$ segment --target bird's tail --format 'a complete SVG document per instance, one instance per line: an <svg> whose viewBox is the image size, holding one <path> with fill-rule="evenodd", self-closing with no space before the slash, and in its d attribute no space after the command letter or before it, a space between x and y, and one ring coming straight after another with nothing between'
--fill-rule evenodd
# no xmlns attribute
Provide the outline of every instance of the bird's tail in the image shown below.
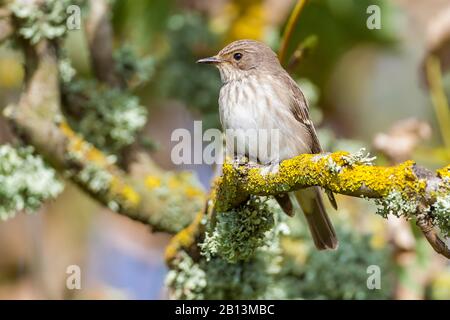
<svg viewBox="0 0 450 320"><path fill-rule="evenodd" d="M310 187L312 188L303 189L295 192L295 196L299 204L300 205L308 223L309 229L316 247L320 250L331 249L336 249L338 246L338 242L334 228L325 210L319 187Z"/></svg>

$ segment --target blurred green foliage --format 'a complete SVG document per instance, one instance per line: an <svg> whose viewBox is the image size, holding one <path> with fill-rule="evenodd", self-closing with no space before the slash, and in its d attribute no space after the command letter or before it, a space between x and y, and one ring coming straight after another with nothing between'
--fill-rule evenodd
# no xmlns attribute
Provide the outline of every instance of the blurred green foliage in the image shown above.
<svg viewBox="0 0 450 320"><path fill-rule="evenodd" d="M203 119L203 128L220 127L217 107L218 93L220 85L220 79L217 70L211 67L200 66L195 63L199 58L215 54L220 44L220 35L211 31L209 17L201 13L187 10L182 11L175 9L172 1L140 1L136 4L125 1L115 1L114 12L121 13L114 15L114 26L119 38L123 38L137 48L137 52L151 52L155 71L148 84L142 92L146 95L151 96L153 100L162 99L172 99L181 101L194 112L195 116Z"/></svg>
<svg viewBox="0 0 450 320"><path fill-rule="evenodd" d="M154 73L155 69L155 59L151 56L143 58L138 57L134 48L130 45L124 45L115 51L113 56L116 63L115 70L130 86L135 87L142 85L150 80Z"/></svg>
<svg viewBox="0 0 450 320"><path fill-rule="evenodd" d="M183 101L191 110L195 110L200 114L203 121L203 128L207 129L211 127L220 127L218 115L218 94L220 86L220 80L218 72L212 67L206 67L195 63L201 54L206 55L212 55L216 53L209 50L217 46L217 39L211 32L208 27L206 18L196 13L180 14L178 13L171 16L167 23L167 33L169 49L168 54L159 62L156 74L150 84L155 92L159 93L161 97Z"/></svg>
<svg viewBox="0 0 450 320"><path fill-rule="evenodd" d="M338 227L337 232L339 240L339 248L335 251L323 251L311 250L304 264L300 265L288 260L285 268L287 275L283 279L293 292L306 299L388 299L392 296L394 287L393 283L394 277L392 266L390 262L391 252L387 249L374 249L370 244L370 237L366 235L359 235L349 228ZM377 266L380 271L380 289L370 289L366 286L369 275L368 266Z"/></svg>
<svg viewBox="0 0 450 320"><path fill-rule="evenodd" d="M157 49L164 42L167 20L170 16L174 7L174 0L140 0L138 1L114 0L112 10L112 20L116 37L124 41L131 43L137 47L139 53L153 51L158 51Z"/></svg>
<svg viewBox="0 0 450 320"><path fill-rule="evenodd" d="M147 120L147 113L146 108L141 105L138 97L120 89L110 88L98 83L94 80L78 80L68 83L64 88L67 100L74 100L81 99L83 103L76 103L76 110L71 110L67 115L68 121L72 128L79 132L85 139L104 151L110 154L116 154L124 147L134 142L137 133L145 124Z"/></svg>
<svg viewBox="0 0 450 320"><path fill-rule="evenodd" d="M364 43L385 46L393 45L396 39L395 33L396 21L395 8L386 0L310 0L301 14L298 24L294 29L287 53L287 58L294 52L298 44L313 34L318 38L318 42L314 49L314 53L306 57L293 72L307 78L323 89L333 68L341 56L355 45ZM366 26L366 21L369 16L366 11L370 5L378 5L381 10L381 29L369 30Z"/></svg>

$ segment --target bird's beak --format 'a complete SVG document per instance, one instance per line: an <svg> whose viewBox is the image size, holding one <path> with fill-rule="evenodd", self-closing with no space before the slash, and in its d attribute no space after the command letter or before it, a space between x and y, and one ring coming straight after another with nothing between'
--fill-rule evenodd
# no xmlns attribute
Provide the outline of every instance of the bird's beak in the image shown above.
<svg viewBox="0 0 450 320"><path fill-rule="evenodd" d="M211 56L213 57L204 58L197 61L196 62L196 63L205 64L217 64L221 62L221 59L216 56Z"/></svg>

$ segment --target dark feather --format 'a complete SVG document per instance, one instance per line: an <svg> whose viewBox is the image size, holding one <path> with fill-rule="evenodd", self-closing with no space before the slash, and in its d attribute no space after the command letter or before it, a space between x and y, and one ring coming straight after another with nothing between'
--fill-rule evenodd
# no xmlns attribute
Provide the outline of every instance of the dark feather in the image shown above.
<svg viewBox="0 0 450 320"><path fill-rule="evenodd" d="M321 146L314 126L310 118L309 109L307 101L302 91L291 77L286 72L284 75L286 84L288 82L291 94L292 100L291 98L290 109L296 120L303 124L308 130L310 136L311 144L311 153L315 154L322 153L323 151ZM329 200L333 207L333 208L337 210L337 203L335 199L334 195L331 191L327 190L326 191Z"/></svg>
<svg viewBox="0 0 450 320"><path fill-rule="evenodd" d="M275 198L282 209L287 215L291 217L295 215L294 214L293 206L288 194L278 194L280 195L275 195Z"/></svg>

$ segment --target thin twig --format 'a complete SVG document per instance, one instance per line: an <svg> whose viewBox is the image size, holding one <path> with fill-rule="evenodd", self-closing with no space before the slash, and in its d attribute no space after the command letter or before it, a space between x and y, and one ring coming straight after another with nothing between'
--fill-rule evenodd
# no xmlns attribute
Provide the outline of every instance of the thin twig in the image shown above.
<svg viewBox="0 0 450 320"><path fill-rule="evenodd" d="M290 57L287 64L286 68L288 72L292 71L297 67L301 60L302 60L312 53L311 52L315 49L316 45L317 47L318 40L317 36L313 35L307 38L299 44L294 52Z"/></svg>
<svg viewBox="0 0 450 320"><path fill-rule="evenodd" d="M279 52L279 58L280 62L284 65L286 57L288 46L293 33L294 27L296 26L301 13L307 1L308 0L298 0L288 20L282 39Z"/></svg>
<svg viewBox="0 0 450 320"><path fill-rule="evenodd" d="M428 82L430 87L430 93L436 115L437 120L439 124L440 130L445 147L447 151L447 154L450 158L450 110L448 102L443 88L442 79L442 74L441 69L440 62L438 58L430 54L426 62L426 66Z"/></svg>
<svg viewBox="0 0 450 320"><path fill-rule="evenodd" d="M441 240L434 228L432 223L426 214L420 214L416 223L422 232L429 243L436 252L444 256L448 259L450 259L450 250L447 246L444 241Z"/></svg>

